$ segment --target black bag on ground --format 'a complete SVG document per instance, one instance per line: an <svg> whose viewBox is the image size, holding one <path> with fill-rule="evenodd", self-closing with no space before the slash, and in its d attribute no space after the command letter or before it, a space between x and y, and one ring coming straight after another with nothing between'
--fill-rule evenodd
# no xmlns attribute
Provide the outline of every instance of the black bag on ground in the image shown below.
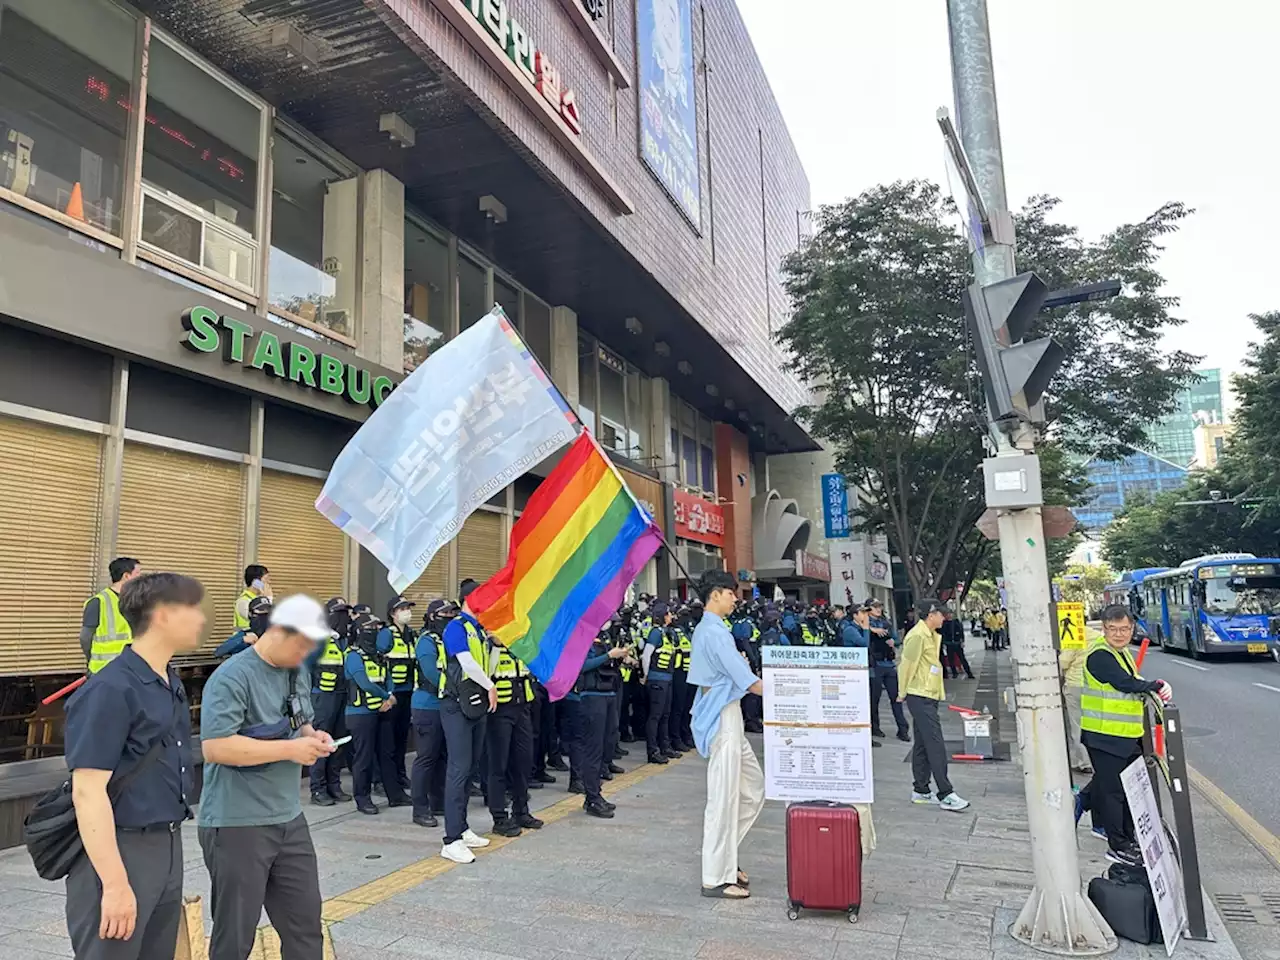
<svg viewBox="0 0 1280 960"><path fill-rule="evenodd" d="M1115 863L1107 868L1106 878L1119 883L1137 884L1150 889L1150 880L1144 867Z"/></svg>
<svg viewBox="0 0 1280 960"><path fill-rule="evenodd" d="M73 801L71 779L69 775L61 784L41 797L24 820L23 841L39 876L46 880L59 880L65 878L84 851ZM137 775L158 757L165 748L168 739L167 735L157 739L131 769L122 774L114 774L108 784L108 795L114 807L115 801Z"/></svg>
<svg viewBox="0 0 1280 960"><path fill-rule="evenodd" d="M1144 883L1119 882L1108 877L1099 877L1091 880L1088 887L1088 896L1117 935L1139 944L1151 944L1161 940L1161 932L1152 892Z"/></svg>

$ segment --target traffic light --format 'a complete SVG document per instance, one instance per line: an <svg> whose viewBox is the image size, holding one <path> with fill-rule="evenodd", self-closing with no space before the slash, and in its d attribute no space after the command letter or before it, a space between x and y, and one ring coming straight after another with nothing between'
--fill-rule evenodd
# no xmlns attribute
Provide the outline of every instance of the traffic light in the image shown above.
<svg viewBox="0 0 1280 960"><path fill-rule="evenodd" d="M1063 349L1047 337L1023 342L1024 337L1045 301L1048 292L1044 283L1033 273L1028 272L984 287L973 283L964 293L966 319L974 342L991 418L998 424L1012 424L1018 421L1042 421L1044 417L1039 403L1051 378L1066 357Z"/></svg>

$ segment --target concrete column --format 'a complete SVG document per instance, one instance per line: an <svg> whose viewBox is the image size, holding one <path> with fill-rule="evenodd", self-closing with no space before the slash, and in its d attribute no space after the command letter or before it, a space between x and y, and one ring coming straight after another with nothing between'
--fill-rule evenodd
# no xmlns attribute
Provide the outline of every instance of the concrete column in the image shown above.
<svg viewBox="0 0 1280 960"><path fill-rule="evenodd" d="M359 356L394 370L403 368L404 253L404 185L385 170L374 170L361 174L360 209L360 279L358 295L357 352Z"/></svg>
<svg viewBox="0 0 1280 960"><path fill-rule="evenodd" d="M117 356L113 362L113 368L108 430L103 440L102 468L103 472L100 530L95 576L95 589L104 587L109 583L107 569L110 561L117 556L120 501L121 497L125 423L127 407L129 372L129 362ZM140 558L145 565L145 558Z"/></svg>
<svg viewBox="0 0 1280 960"><path fill-rule="evenodd" d="M578 322L576 313L567 306L554 306L551 312L551 378L576 413L580 399L578 357Z"/></svg>
<svg viewBox="0 0 1280 960"><path fill-rule="evenodd" d="M650 420L649 426L650 446L655 458L653 464L662 480L669 483L677 482L679 474L678 468L672 465L677 462L677 456L671 445L670 433L671 429L671 396L669 383L663 378L655 378L648 381L650 394L648 408Z"/></svg>
<svg viewBox="0 0 1280 960"><path fill-rule="evenodd" d="M265 405L261 398L254 397L251 402L249 461L246 470L246 489L243 558L245 565L258 562L258 555L260 535L260 514Z"/></svg>

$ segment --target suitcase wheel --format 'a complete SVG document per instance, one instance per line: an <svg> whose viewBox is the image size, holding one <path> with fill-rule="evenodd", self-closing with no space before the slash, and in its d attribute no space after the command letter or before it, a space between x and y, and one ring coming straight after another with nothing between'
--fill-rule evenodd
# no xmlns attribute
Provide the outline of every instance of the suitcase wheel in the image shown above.
<svg viewBox="0 0 1280 960"><path fill-rule="evenodd" d="M859 914L859 908L855 906L856 907L850 907L848 911L848 920L851 924L855 924L858 922Z"/></svg>
<svg viewBox="0 0 1280 960"><path fill-rule="evenodd" d="M787 916L789 920L794 921L798 919L800 914L799 908L791 905L787 910Z"/></svg>

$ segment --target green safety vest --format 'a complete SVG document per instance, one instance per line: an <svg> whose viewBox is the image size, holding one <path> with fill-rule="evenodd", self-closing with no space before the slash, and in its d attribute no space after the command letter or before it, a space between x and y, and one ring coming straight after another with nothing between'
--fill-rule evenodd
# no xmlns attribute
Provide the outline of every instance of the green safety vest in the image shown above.
<svg viewBox="0 0 1280 960"><path fill-rule="evenodd" d="M234 625L237 630L248 630L250 627L250 622L248 618L241 615L238 610L238 603L241 599L250 601L259 595L253 588L247 587L242 591L237 600L237 608L234 613Z"/></svg>
<svg viewBox="0 0 1280 960"><path fill-rule="evenodd" d="M821 633L815 633L807 623L801 626L802 642L805 645L815 646L824 645L825 640Z"/></svg>
<svg viewBox="0 0 1280 960"><path fill-rule="evenodd" d="M340 648L336 639L330 637L326 642L323 650L315 665L316 671L316 687L322 692L328 693L335 691L342 676L345 656L344 651Z"/></svg>
<svg viewBox="0 0 1280 960"><path fill-rule="evenodd" d="M534 700L532 682L526 668L522 662L511 654L507 648L499 646L496 650L497 659L493 674L497 693L498 704L521 703L530 703Z"/></svg>
<svg viewBox="0 0 1280 960"><path fill-rule="evenodd" d="M394 624L389 627L392 633L392 647L386 654L392 685L396 688L402 688L412 685L416 665L413 648L406 640L400 627Z"/></svg>
<svg viewBox="0 0 1280 960"><path fill-rule="evenodd" d="M489 648L484 638L470 621L462 620L467 636L469 652L482 671L488 675L489 669ZM445 669L441 671L438 695L443 698L448 692L447 661ZM440 648L443 652L444 647L442 638Z"/></svg>
<svg viewBox="0 0 1280 960"><path fill-rule="evenodd" d="M106 588L92 598L99 600L99 619L92 641L88 665L89 673L95 674L123 652L132 640L131 628L120 611L119 598L114 589ZM91 600L85 602L86 608Z"/></svg>
<svg viewBox="0 0 1280 960"><path fill-rule="evenodd" d="M662 631L662 643L655 651L651 659L652 669L662 672L671 672L674 665L678 660L678 654L676 646L672 639L670 629L661 627Z"/></svg>
<svg viewBox="0 0 1280 960"><path fill-rule="evenodd" d="M1145 703L1143 694L1121 692L1093 677L1088 666L1088 657L1098 650L1105 650L1116 658L1127 673L1138 679L1137 667L1128 649L1118 650L1106 643L1105 639L1097 639L1088 646L1083 674L1083 688L1081 698L1081 730L1134 740L1142 738L1144 731Z"/></svg>
<svg viewBox="0 0 1280 960"><path fill-rule="evenodd" d="M687 672L691 660L692 648L691 638L686 630L680 629L678 632L678 654L675 662L674 669Z"/></svg>
<svg viewBox="0 0 1280 960"><path fill-rule="evenodd" d="M351 683L351 705L357 707L363 707L376 712L387 699L382 696L367 694L357 683ZM368 679L375 684L384 685L386 679L387 669L385 665L361 651L359 652Z"/></svg>

